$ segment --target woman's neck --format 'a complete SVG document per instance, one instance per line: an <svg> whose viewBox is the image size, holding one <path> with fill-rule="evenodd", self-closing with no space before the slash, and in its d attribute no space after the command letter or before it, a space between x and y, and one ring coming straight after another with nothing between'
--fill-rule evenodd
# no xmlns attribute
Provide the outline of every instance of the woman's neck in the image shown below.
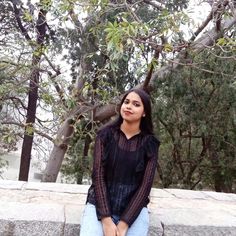
<svg viewBox="0 0 236 236"><path fill-rule="evenodd" d="M120 128L125 135L129 138L139 133L140 133L140 122L134 123L129 123L125 121L123 121L123 122L120 127Z"/></svg>

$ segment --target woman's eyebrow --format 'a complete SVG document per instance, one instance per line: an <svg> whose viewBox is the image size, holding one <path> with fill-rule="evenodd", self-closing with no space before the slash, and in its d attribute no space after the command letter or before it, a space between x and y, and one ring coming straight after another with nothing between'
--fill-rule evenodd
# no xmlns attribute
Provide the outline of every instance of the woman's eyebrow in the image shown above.
<svg viewBox="0 0 236 236"><path fill-rule="evenodd" d="M132 102L142 103L140 101L136 100L132 100Z"/></svg>
<svg viewBox="0 0 236 236"><path fill-rule="evenodd" d="M140 101L136 100L131 100L127 98L123 101L129 101L138 103L142 103Z"/></svg>

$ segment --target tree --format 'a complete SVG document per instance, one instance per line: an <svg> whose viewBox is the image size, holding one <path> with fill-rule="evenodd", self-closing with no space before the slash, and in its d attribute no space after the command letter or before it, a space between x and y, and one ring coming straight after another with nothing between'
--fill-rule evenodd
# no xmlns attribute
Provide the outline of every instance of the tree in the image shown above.
<svg viewBox="0 0 236 236"><path fill-rule="evenodd" d="M100 11L97 4L89 6L88 13L90 16L84 25L78 21L78 17L75 13L75 4L71 4L68 8L70 9L70 17L77 29L77 33L78 41L80 46L71 49L72 56L76 54L78 59L75 61L75 65L79 65L79 75L76 81L74 78L74 99L78 104L68 115L58 133L56 140L57 142L52 151L44 176L44 181L55 181L64 156L77 123L86 116L89 123L101 122L116 114L113 104L109 105L112 110L106 109L106 113L102 112L102 105L100 101L105 102L119 93L122 93L128 87L136 86L139 82L137 75L129 72L129 62L134 60L134 47L131 47L130 50L120 52L117 46L118 52L112 55L107 51L105 43L106 38L106 34L104 34L104 29L109 20L116 21L126 8L122 6L120 10L115 9L112 3L106 7L109 7L104 11L105 3L101 2L102 11ZM140 67L140 62L132 63L134 67ZM96 112L99 110L101 111L100 115ZM104 88L110 93L104 92ZM128 25L124 25L126 30ZM119 40L121 37L117 33ZM111 13L109 11L114 8ZM145 12L145 7L142 8ZM117 79L119 76L119 82Z"/></svg>
<svg viewBox="0 0 236 236"><path fill-rule="evenodd" d="M44 74L49 74L50 80L60 73L55 70L55 74L51 73L50 69L54 69L52 62L47 61L46 50L52 38L52 32L46 20L46 14L50 6L50 2L41 1L37 6L32 5L29 0L26 5L20 1L5 1L0 3L3 10L1 13L1 25L4 35L1 39L1 53L1 61L4 73L9 75L3 80L2 87L2 92L3 110L6 111L1 118L1 124L5 127L9 127L12 132L14 130L13 126L20 127L21 132L18 132L16 136L22 137L22 130L24 130L23 144L22 148L20 172L19 177L20 180L28 180L28 175L31 157L33 138L35 133L44 137L52 141L52 137L42 130L46 129L50 130L42 124L48 122L38 118L36 112L36 108L44 109L41 105L42 102L47 105L51 99L50 95L45 93L48 86ZM46 60L50 67L45 66ZM27 55L32 55L31 60ZM16 138L12 138L16 143ZM44 63L41 62L44 58Z"/></svg>
<svg viewBox="0 0 236 236"><path fill-rule="evenodd" d="M92 4L87 8L90 10L88 19L93 19L97 27L90 30L97 36L98 48L97 52L108 57L109 65L113 68L112 73L117 71L115 67L121 58L127 57L127 53L131 51L132 56L128 57L130 62L142 54L146 60L145 66L149 64L150 66L149 74L143 84L151 89L155 80L164 80L168 74L180 66L184 66L188 58L188 51L199 52L205 48L212 45L221 37L223 32L226 33L235 23L235 17L230 17L222 20L220 29L215 26L199 38L197 37L205 28L211 20L214 20L214 15L218 10L213 8L208 17L193 35L189 41L184 41L182 36L179 32L180 21L186 20L186 15L180 14L172 14L177 7L169 6L169 12L164 11L163 7L150 1L138 2L120 3L101 1L100 3L94 2L94 8ZM115 114L115 105L110 104L103 106L85 105L80 103L68 117L61 128L57 140L61 140L54 147L44 175L44 181L55 181L65 152L59 149L68 146L69 141L73 134L74 130L71 124L75 124L74 116L80 114L84 114L86 110L93 110L92 115L92 120L102 122ZM235 12L229 5L229 1L225 1L216 3L222 6L221 11L221 17L228 12ZM84 85L83 77L88 71L81 70L77 84ZM169 29L173 31L172 42L168 43L166 37ZM156 62L159 62L159 69L152 75L153 69ZM154 16L149 12L153 12L158 18L152 18L145 22L145 17L150 16ZM144 76L139 76L138 83L142 83ZM168 54L174 54L173 60L169 60ZM108 12L112 12L113 15L110 22ZM153 59L150 64L150 59L148 59L150 54L153 54ZM139 15L142 9L146 13L144 16ZM84 97L80 89L77 96ZM84 33L83 28L80 23L79 30ZM106 37L107 42L104 48L104 37ZM107 34L104 36L104 27ZM184 5L179 4L179 8ZM86 67L86 63L81 68ZM103 75L107 78L108 74Z"/></svg>
<svg viewBox="0 0 236 236"><path fill-rule="evenodd" d="M38 88L40 73L39 71L40 69L39 63L43 53L44 48L47 25L46 16L48 8L50 4L50 0L46 5L43 1L40 1L39 6L38 18L35 27L37 36L35 41L31 38L25 26L23 25L21 17L21 5L17 4L13 0L12 5L13 11L16 19L17 25L20 30L22 34L32 47L33 49L32 64L29 81L28 101L26 117L25 131L22 148L19 177L19 180L27 181L29 172L31 155L34 133L34 129L33 127L35 122L36 114L36 110L38 98ZM26 13L24 17L27 17Z"/></svg>
<svg viewBox="0 0 236 236"><path fill-rule="evenodd" d="M116 105L121 94L130 87L141 86L147 88L155 95L154 101L162 100L162 96L155 93L156 89L161 95L165 90L161 85L167 83L173 74L184 73L189 74L188 67L194 71L193 81L198 83L201 70L207 72L209 68L202 68L202 64L196 65L193 61L198 62L197 54L203 57L202 50L207 56L204 63L211 66L209 52L218 52L214 57L226 58L218 51L224 51L228 46L233 44L235 17L234 1L215 1L209 14L194 32L191 20L186 13L188 1L135 1L95 1L41 1L39 5L12 0L3 5L9 9L1 12L2 16L0 20L1 25L11 38L10 46L5 37L3 41L4 48L13 51L16 46L21 49L21 54L9 59L9 53L4 53L5 57L1 56L1 62L5 63L11 71L15 70L14 84L23 89L21 96L9 100L13 110L22 114L21 119L8 121L6 116L2 124L12 127L17 125L21 131L25 129L32 133L51 140L54 144L42 181L56 181L65 153L70 163L78 163L77 152L82 159L82 170L87 170L89 153L95 131L116 114ZM177 164L174 175L178 176L182 172L183 182L180 177L162 178L164 186L174 184L189 187L197 186L196 170L201 163L197 163L197 168L193 165L179 170L182 165ZM210 161L220 149L220 138L214 141L208 137L201 140L203 145L196 140L196 149L192 150L195 157L200 153L199 158ZM31 91L36 91L38 104L33 127L25 121L28 107L26 103L32 99L25 100L26 95ZM46 12L48 17L42 24L44 34L43 43L31 42L28 37L37 39L36 26L41 8L45 18ZM173 145L176 157L180 156L180 150L190 150L186 143L180 141L182 137L170 135L178 143L166 140L166 145ZM169 137L168 133L176 132L172 126L164 130L160 115L155 121L157 131L161 131L162 137ZM35 69L39 76L35 90L29 90L28 81ZM69 76L58 65L58 55L63 61L67 60L67 64L71 65L71 75ZM39 110L48 111L54 116L51 120L39 118ZM173 87L178 86L189 89L178 75L179 83L169 83ZM186 35L181 26L190 24L191 35ZM162 164L158 168L164 177L168 168ZM232 155L233 151L227 146L225 153ZM13 5L19 10L19 14L13 14ZM185 100L179 98L179 103L187 104ZM77 175L77 182L81 182L82 172L79 178ZM220 50L213 48L217 43ZM207 97L210 90L206 90L205 96ZM18 101L19 109L13 101ZM180 120L188 120L185 115ZM232 56L226 56L228 62ZM177 111L170 115L179 115ZM29 59L25 54L33 56ZM4 101L4 106L10 105ZM169 97L165 97L170 104ZM160 89L155 86L159 83ZM26 133L26 137L32 140ZM206 169L211 165L205 165ZM199 88L194 85L193 89ZM32 66L36 63L37 67Z"/></svg>
<svg viewBox="0 0 236 236"><path fill-rule="evenodd" d="M198 54L191 54L192 61L190 65L172 73L163 81L157 81L156 88L156 106L155 116L159 123L160 128L164 143L163 150L161 154L160 162L161 184L166 188L171 187L175 187L192 189L196 188L200 189L209 186L217 191L233 192L233 183L235 179L234 173L236 169L235 148L234 142L235 110L236 101L235 92L235 80L234 73L236 65L234 57L234 53L230 45L225 45L223 53L219 44L210 50L205 50ZM225 58L229 59L225 63Z"/></svg>

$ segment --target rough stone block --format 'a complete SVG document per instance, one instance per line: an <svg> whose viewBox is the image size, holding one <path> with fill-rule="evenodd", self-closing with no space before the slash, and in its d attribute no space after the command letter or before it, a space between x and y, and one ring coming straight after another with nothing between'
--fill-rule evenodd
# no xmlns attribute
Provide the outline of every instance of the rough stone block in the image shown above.
<svg viewBox="0 0 236 236"><path fill-rule="evenodd" d="M13 236L63 236L64 232L64 224L63 222L59 222L39 221L15 221L14 224L15 224Z"/></svg>
<svg viewBox="0 0 236 236"><path fill-rule="evenodd" d="M80 234L80 225L78 224L66 224L64 230L64 236L79 236Z"/></svg>
<svg viewBox="0 0 236 236"><path fill-rule="evenodd" d="M171 209L159 209L158 212L157 216L164 226L171 225L175 225L196 226L202 226L223 227L236 227L236 217L221 210L217 210L191 209L175 209L169 208Z"/></svg>
<svg viewBox="0 0 236 236"><path fill-rule="evenodd" d="M9 236L13 235L14 225L14 223L7 221L9 220L4 220L0 219L0 235L3 236Z"/></svg>
<svg viewBox="0 0 236 236"><path fill-rule="evenodd" d="M164 236L235 236L236 234L236 228L217 227L201 226L192 226L174 225L164 226Z"/></svg>

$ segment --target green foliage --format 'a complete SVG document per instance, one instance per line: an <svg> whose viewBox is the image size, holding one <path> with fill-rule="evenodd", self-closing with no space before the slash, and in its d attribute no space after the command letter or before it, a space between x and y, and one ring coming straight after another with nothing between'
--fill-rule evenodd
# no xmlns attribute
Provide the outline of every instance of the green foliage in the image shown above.
<svg viewBox="0 0 236 236"><path fill-rule="evenodd" d="M31 123L27 123L26 126L25 130L27 135L32 136L34 133L34 128Z"/></svg>
<svg viewBox="0 0 236 236"><path fill-rule="evenodd" d="M54 104L54 98L51 94L47 93L43 93L45 94L42 94L42 98L44 102L46 105L50 105Z"/></svg>
<svg viewBox="0 0 236 236"><path fill-rule="evenodd" d="M48 11L49 11L52 6L53 1L51 0L40 0L40 4L39 5L43 10Z"/></svg>
<svg viewBox="0 0 236 236"><path fill-rule="evenodd" d="M201 65L197 69L193 67L184 68L173 72L166 80L157 82L157 97L155 103L155 118L159 128L162 141L160 160L160 164L162 171L162 183L164 187L198 188L214 188L218 191L224 191L229 192L233 191L233 184L235 180L236 162L235 129L236 94L235 79L233 75L236 68L236 64L234 60L225 62L224 57L230 57L231 51L227 55L217 48L213 51L205 51L198 55L192 55L193 64Z"/></svg>
<svg viewBox="0 0 236 236"><path fill-rule="evenodd" d="M15 128L15 129L12 128L8 125L2 125L0 122L0 130L1 134L0 139L0 155L2 155L6 153L11 151L15 151L16 150L16 146L19 139L17 133L19 130Z"/></svg>
<svg viewBox="0 0 236 236"><path fill-rule="evenodd" d="M82 184L82 183L89 184L91 180L91 173L93 161L92 151L93 145L93 139L95 135L94 131L96 130L96 124L88 123L88 121L78 121L74 126L75 132L69 146L69 149L63 163L61 170L64 179L68 182Z"/></svg>
<svg viewBox="0 0 236 236"><path fill-rule="evenodd" d="M13 111L14 104L18 106L19 105L20 105L18 98L22 97L26 89L24 85L20 86L17 86L14 80L9 77L17 74L17 72L16 71L12 72L12 68L8 65L5 63L1 65L0 66L0 134L1 132L0 139L0 155L6 153L6 152L15 151L16 149L16 145L19 139L18 132L19 134L19 130L17 127L11 126L7 124L2 124L2 122L8 122L13 114L12 115Z"/></svg>
<svg viewBox="0 0 236 236"><path fill-rule="evenodd" d="M188 4L189 1L187 0L167 0L162 3L165 3L167 8L171 11L179 11L185 8L187 8Z"/></svg>
<svg viewBox="0 0 236 236"><path fill-rule="evenodd" d="M126 41L129 46L134 44L134 42L132 38L137 36L138 32L142 30L138 22L128 22L127 19L126 19L122 17L120 24L119 22L118 24L116 20L114 23L108 22L108 23L104 31L107 33L106 37L107 43L107 47L108 53L111 53L111 59L113 60L121 58L123 56L125 43Z"/></svg>
<svg viewBox="0 0 236 236"><path fill-rule="evenodd" d="M25 21L32 22L33 21L33 17L28 10L25 10L24 13L23 20Z"/></svg>

